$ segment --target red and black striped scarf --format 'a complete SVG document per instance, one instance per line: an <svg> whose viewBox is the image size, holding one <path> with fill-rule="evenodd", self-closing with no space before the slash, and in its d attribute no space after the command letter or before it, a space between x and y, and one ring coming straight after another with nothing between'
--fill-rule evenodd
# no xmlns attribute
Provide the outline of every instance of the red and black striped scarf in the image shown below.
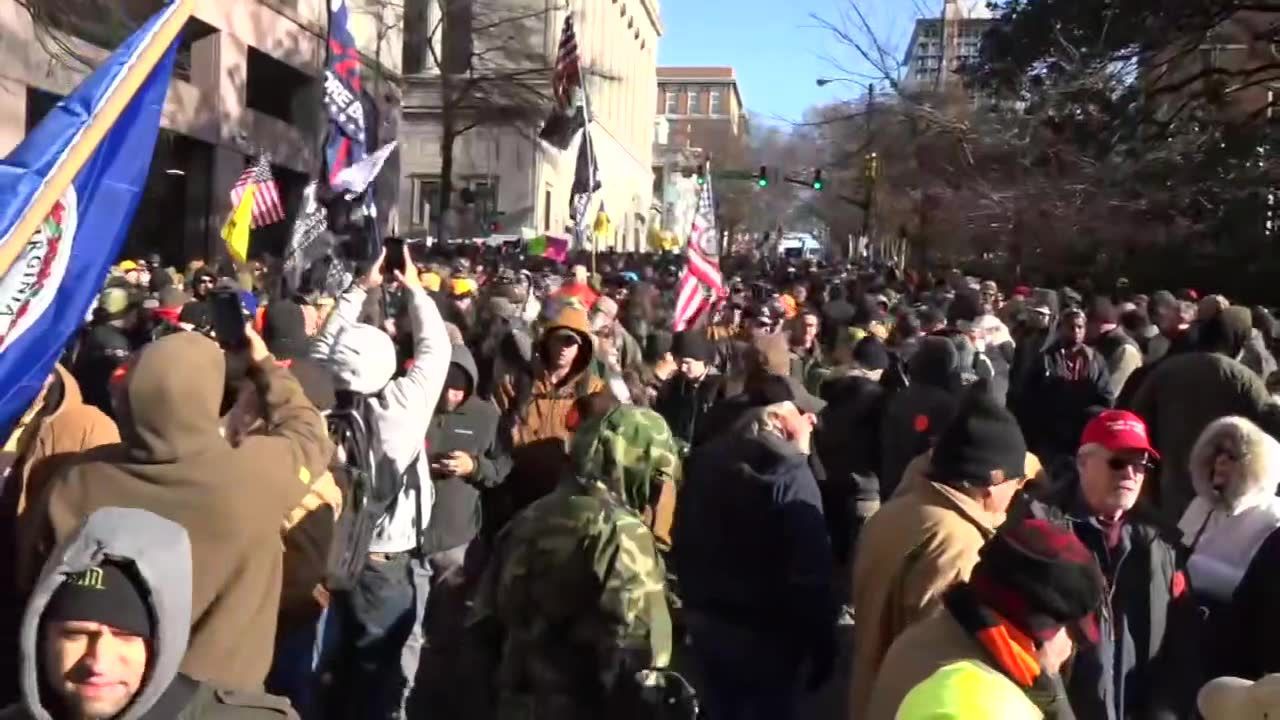
<svg viewBox="0 0 1280 720"><path fill-rule="evenodd" d="M977 593L968 584L957 586L948 591L943 600L945 606L950 613L961 625L987 652L997 668L1026 691L1035 688L1045 676L1036 655L1036 648L1033 639L1003 616L980 601Z"/></svg>

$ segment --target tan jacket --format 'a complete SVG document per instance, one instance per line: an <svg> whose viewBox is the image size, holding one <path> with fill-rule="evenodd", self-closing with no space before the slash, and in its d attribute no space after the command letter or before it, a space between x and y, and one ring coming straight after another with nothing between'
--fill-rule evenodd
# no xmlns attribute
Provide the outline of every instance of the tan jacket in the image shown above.
<svg viewBox="0 0 1280 720"><path fill-rule="evenodd" d="M20 421L6 446L20 453L22 466L18 470L21 484L18 494L17 515L21 517L27 506L42 494L49 479L59 467L86 450L119 442L120 436L115 423L98 408L85 404L78 383L60 364L54 368L61 381L63 395L56 409L41 418L40 413L47 398L47 390L39 397L30 410Z"/></svg>
<svg viewBox="0 0 1280 720"><path fill-rule="evenodd" d="M853 576L853 598L857 619L855 629L853 674L850 693L850 717L861 720L868 703L874 679L891 644L907 628L934 610L943 592L956 582L967 580L982 547L1004 520L1004 515L986 512L975 500L947 486L925 480L904 495L894 497L871 518L860 534ZM904 486L912 472L904 473Z"/></svg>
<svg viewBox="0 0 1280 720"><path fill-rule="evenodd" d="M895 720L900 706L908 693L940 669L956 661L975 660L991 668L998 667L984 648L944 609L906 629L893 644L884 659L871 691L866 713L855 716L860 720ZM1043 717L1043 712L1010 680L1011 691L1000 712L993 711L992 717L1007 718Z"/></svg>

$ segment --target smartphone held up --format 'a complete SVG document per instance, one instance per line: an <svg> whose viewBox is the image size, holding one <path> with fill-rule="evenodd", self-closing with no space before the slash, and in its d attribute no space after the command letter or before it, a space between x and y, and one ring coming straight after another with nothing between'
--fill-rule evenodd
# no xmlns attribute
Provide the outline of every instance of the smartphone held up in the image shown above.
<svg viewBox="0 0 1280 720"><path fill-rule="evenodd" d="M384 240L383 246L384 250L384 258L382 270L384 276L388 278L396 278L396 273L405 274L407 270L405 260L405 249L406 245L404 239L396 237L389 237Z"/></svg>
<svg viewBox="0 0 1280 720"><path fill-rule="evenodd" d="M229 289L219 289L210 293L210 304L212 312L212 329L220 346L227 351L240 351L246 349L249 345L246 329L246 320L242 303L238 293Z"/></svg>

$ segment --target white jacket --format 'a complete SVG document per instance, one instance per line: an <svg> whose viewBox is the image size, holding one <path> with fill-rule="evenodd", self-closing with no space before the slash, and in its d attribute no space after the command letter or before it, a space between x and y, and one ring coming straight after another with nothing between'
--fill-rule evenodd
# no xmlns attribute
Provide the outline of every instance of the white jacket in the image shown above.
<svg viewBox="0 0 1280 720"><path fill-rule="evenodd" d="M405 476L405 489L377 525L369 552L395 553L413 550L422 543L417 530L426 528L434 500L434 489L429 472L429 459L423 451L425 439L441 392L452 355L452 348L444 322L433 300L422 289L411 289L409 312L415 342L413 367L403 376L392 380L373 396L371 432L378 447L380 461L375 473L388 464L386 471ZM372 326L359 327L358 319L368 293L360 286L354 286L339 298L325 326L313 343L311 355L337 372L360 372L361 368L340 368L345 334L354 341ZM378 357L368 364L385 378L385 358ZM385 347L395 348L388 342L375 348L377 355L385 354ZM420 488L415 512L412 487ZM369 351L367 347L345 355L358 357L360 350Z"/></svg>
<svg viewBox="0 0 1280 720"><path fill-rule="evenodd" d="M1187 567L1192 586L1197 592L1219 601L1229 601L1262 543L1280 526L1280 500L1275 493L1280 480L1280 444L1251 422L1241 417L1225 417L1212 422L1202 433L1191 452L1190 467L1192 482L1197 494L1179 522L1184 544L1193 549ZM1225 444L1239 455L1238 474L1225 483L1221 493L1214 490L1211 479L1216 448Z"/></svg>

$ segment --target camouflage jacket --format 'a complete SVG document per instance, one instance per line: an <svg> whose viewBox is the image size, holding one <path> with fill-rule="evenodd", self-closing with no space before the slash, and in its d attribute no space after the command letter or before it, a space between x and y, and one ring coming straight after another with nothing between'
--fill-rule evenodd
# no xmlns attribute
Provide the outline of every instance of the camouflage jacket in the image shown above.
<svg viewBox="0 0 1280 720"><path fill-rule="evenodd" d="M628 503L649 488L619 486L627 458L658 473L668 466L669 431L658 415L627 407L581 428L574 439L574 469L600 480L565 479L554 491L517 515L501 533L478 591L469 625L491 622L500 628L501 647L493 681L500 720L543 718L568 719L609 716L610 703L629 672L668 665L672 651L672 626L665 595L665 571L651 531ZM634 484L646 487L652 478Z"/></svg>

